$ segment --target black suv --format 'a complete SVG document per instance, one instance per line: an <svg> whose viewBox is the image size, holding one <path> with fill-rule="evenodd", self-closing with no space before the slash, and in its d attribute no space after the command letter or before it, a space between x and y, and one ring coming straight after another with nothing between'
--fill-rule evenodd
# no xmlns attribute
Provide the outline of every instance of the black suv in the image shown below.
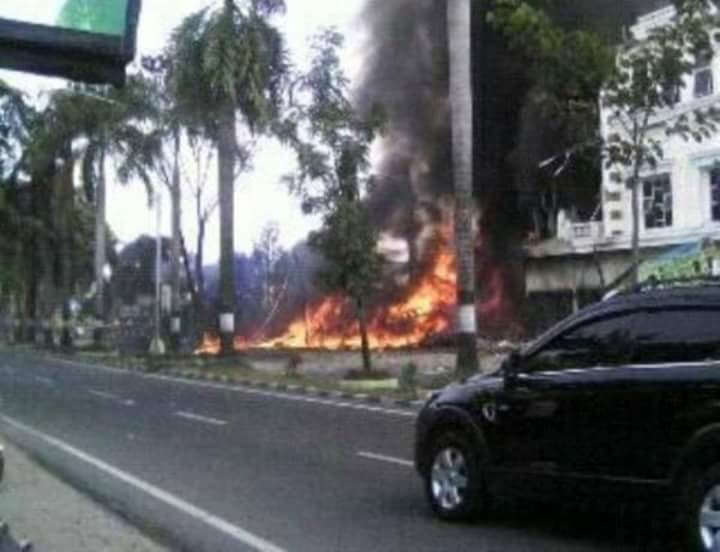
<svg viewBox="0 0 720 552"><path fill-rule="evenodd" d="M511 355L496 374L478 376L434 394L420 413L417 423L415 464L425 483L427 495L435 514L446 520L471 519L484 511L497 493L532 495L536 497L577 496L665 500L674 505L687 534L689 550L707 551L720 550L720 285L654 290L618 296L585 309L551 329L520 353Z"/></svg>

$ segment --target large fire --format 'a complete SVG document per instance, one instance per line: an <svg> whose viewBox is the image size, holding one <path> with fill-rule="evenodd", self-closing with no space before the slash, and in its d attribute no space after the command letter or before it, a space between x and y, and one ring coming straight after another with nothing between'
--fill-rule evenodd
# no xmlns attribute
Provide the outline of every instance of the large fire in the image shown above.
<svg viewBox="0 0 720 552"><path fill-rule="evenodd" d="M368 340L371 348L381 350L417 346L438 335L448 335L453 331L456 299L456 267L452 244L452 237L448 225L439 229L437 244L425 271L417 278L409 283L406 291L398 300L372 307L367 316ZM347 300L336 296L329 296L310 306L287 326L285 330L277 335L252 339L238 336L235 340L236 350L282 348L357 349L361 347L361 335L352 306ZM483 280L483 300L478 303L478 312L480 319L498 320L507 316L508 308L503 275L500 269L486 270ZM217 354L220 350L219 338L206 335L198 353L205 354Z"/></svg>

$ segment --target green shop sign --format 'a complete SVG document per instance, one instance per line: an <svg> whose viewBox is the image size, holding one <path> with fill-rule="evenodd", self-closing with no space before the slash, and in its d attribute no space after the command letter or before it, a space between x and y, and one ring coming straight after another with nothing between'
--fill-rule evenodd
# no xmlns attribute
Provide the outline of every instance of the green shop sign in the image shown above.
<svg viewBox="0 0 720 552"><path fill-rule="evenodd" d="M140 0L0 0L0 66L30 72L60 76L87 82L111 82L120 84L124 78L125 65L135 56L135 45L140 6Z"/></svg>
<svg viewBox="0 0 720 552"><path fill-rule="evenodd" d="M646 261L639 266L639 281L646 283L654 283L661 284L668 281L687 280L720 277L720 244L711 240L705 240L677 246L664 254Z"/></svg>

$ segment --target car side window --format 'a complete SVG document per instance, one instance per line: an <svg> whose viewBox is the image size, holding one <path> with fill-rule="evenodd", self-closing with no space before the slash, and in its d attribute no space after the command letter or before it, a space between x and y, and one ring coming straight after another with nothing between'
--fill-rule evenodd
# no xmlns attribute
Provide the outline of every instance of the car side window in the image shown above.
<svg viewBox="0 0 720 552"><path fill-rule="evenodd" d="M720 310L708 308L679 308L669 309L648 310L639 314L638 348L638 362L652 364L690 362L699 362L711 360L720 360Z"/></svg>
<svg viewBox="0 0 720 552"><path fill-rule="evenodd" d="M635 327L636 317L633 312L594 319L574 327L557 337L527 360L526 370L530 372L547 371L559 371L576 368L584 368L596 366L615 366L633 362L635 357Z"/></svg>

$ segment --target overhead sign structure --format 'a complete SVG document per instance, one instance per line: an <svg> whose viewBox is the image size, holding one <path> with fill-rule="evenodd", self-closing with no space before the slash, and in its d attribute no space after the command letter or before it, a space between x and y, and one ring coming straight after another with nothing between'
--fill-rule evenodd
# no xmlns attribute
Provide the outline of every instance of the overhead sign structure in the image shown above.
<svg viewBox="0 0 720 552"><path fill-rule="evenodd" d="M137 28L141 0L0 0L0 67L69 78L75 80L94 83L107 82L118 84L124 82L126 65L135 57Z"/></svg>

